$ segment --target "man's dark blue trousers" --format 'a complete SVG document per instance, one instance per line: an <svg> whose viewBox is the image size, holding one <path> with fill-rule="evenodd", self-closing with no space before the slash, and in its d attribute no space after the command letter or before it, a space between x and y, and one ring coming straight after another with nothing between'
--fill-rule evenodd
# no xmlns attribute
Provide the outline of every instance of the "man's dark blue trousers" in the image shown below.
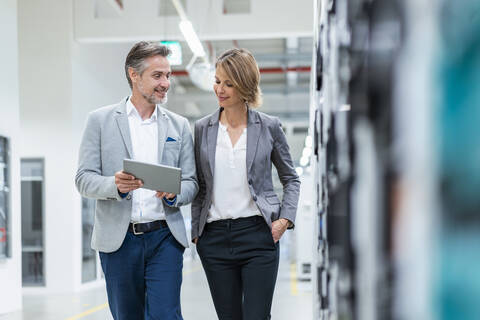
<svg viewBox="0 0 480 320"><path fill-rule="evenodd" d="M105 275L109 305L112 314L115 320L182 320L180 301L180 291L182 280L183 256L185 248L177 242L167 227L162 227L160 229L139 235L135 235L131 232L127 232L123 245L116 251L111 253L100 252L101 265Z"/></svg>

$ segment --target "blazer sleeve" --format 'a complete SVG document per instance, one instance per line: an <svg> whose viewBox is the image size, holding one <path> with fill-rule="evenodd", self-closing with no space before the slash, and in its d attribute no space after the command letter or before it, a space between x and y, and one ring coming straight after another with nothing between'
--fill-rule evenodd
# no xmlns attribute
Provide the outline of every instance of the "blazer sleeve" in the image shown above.
<svg viewBox="0 0 480 320"><path fill-rule="evenodd" d="M271 157L272 161L276 168L281 182L283 186L283 198L281 206L279 218L284 218L294 223L296 215L300 189L300 181L294 167L286 137L281 127L281 123L276 117L273 132L273 136L274 140L272 153Z"/></svg>
<svg viewBox="0 0 480 320"><path fill-rule="evenodd" d="M101 128L98 117L95 113L90 113L87 120L82 139L79 152L79 163L75 179L76 188L83 197L105 200L122 200L115 183L115 176L102 176L101 151Z"/></svg>
<svg viewBox="0 0 480 320"><path fill-rule="evenodd" d="M177 196L176 201L172 203L164 202L171 207L178 207L191 203L198 191L198 185L196 175L195 161L194 154L193 140L188 120L185 119L182 132L182 143L179 158L179 164L182 171L181 176L181 193Z"/></svg>
<svg viewBox="0 0 480 320"><path fill-rule="evenodd" d="M195 159L199 189L198 193L192 203L191 210L192 221L191 236L192 241L198 237L199 231L199 222L205 196L206 192L206 185L204 175L201 168L200 157L200 151L202 147L202 127L198 120L195 124L194 132L195 136Z"/></svg>

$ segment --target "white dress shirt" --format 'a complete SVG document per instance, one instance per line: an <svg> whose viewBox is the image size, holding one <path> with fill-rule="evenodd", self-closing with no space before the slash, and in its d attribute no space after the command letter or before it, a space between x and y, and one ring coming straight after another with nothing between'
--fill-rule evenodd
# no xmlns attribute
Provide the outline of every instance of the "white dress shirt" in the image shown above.
<svg viewBox="0 0 480 320"><path fill-rule="evenodd" d="M158 107L156 106L154 111L149 119L143 120L129 98L126 105L126 109L128 117L129 127L133 151L133 160L141 161L149 163L158 164L158 124L157 120L158 114ZM165 219L165 214L163 204L161 199L155 197L156 192L151 190L141 188L132 191L132 209L131 222L149 222L151 221Z"/></svg>
<svg viewBox="0 0 480 320"><path fill-rule="evenodd" d="M246 155L247 129L245 128L241 136L233 147L231 141L225 126L219 123L215 159L213 191L212 203L207 220L209 222L225 219L234 219L252 216L261 214L258 208L253 200L248 187L246 161Z"/></svg>

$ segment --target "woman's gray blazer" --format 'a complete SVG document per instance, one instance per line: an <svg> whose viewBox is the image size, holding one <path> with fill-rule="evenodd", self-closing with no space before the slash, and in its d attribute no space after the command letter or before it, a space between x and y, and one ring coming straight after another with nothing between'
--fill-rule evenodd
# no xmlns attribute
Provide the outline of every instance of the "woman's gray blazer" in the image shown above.
<svg viewBox="0 0 480 320"><path fill-rule="evenodd" d="M281 127L279 119L248 108L247 133L247 144L246 159L248 184L251 195L269 226L271 227L271 222L281 218L285 218L294 223L296 214L300 187L300 182L292 161L285 135ZM195 157L199 190L198 194L192 203L192 239L201 236L206 223L209 210L212 202L215 161L215 156L219 123L220 107L216 112L195 122L194 134L195 138ZM280 180L283 185L283 199L281 203L273 190L272 177L272 162L276 167Z"/></svg>

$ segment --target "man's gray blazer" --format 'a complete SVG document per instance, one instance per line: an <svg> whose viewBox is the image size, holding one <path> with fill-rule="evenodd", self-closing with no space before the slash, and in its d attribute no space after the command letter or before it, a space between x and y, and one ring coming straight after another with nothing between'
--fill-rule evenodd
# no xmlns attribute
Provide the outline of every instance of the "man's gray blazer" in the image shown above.
<svg viewBox="0 0 480 320"><path fill-rule="evenodd" d="M295 221L300 187L300 182L292 161L285 135L277 118L249 109L247 125L247 145L246 156L247 176L250 192L254 201L261 212L267 224L271 227L271 222L283 217L293 222ZM192 240L202 235L212 201L216 149L219 124L220 109L211 115L198 120L195 124L195 152L198 182L200 189L192 205ZM276 168L283 187L283 199L281 204L273 189L272 178L272 162Z"/></svg>
<svg viewBox="0 0 480 320"><path fill-rule="evenodd" d="M132 145L126 108L127 97L119 103L104 107L91 112L88 117L79 152L79 165L75 180L78 191L85 197L97 199L96 206L95 220L91 244L93 249L103 252L112 252L119 249L124 240L131 217L132 202L130 193L124 199L119 195L115 181L114 173L123 169L123 159L133 159ZM171 232L178 242L188 248L188 242L183 218L179 207L192 201L198 190L196 179L193 144L189 123L186 119L159 106L158 111L158 159L161 164L182 168L181 192L177 197L176 203L170 206L164 202L166 221ZM166 142L168 136L176 141Z"/></svg>

